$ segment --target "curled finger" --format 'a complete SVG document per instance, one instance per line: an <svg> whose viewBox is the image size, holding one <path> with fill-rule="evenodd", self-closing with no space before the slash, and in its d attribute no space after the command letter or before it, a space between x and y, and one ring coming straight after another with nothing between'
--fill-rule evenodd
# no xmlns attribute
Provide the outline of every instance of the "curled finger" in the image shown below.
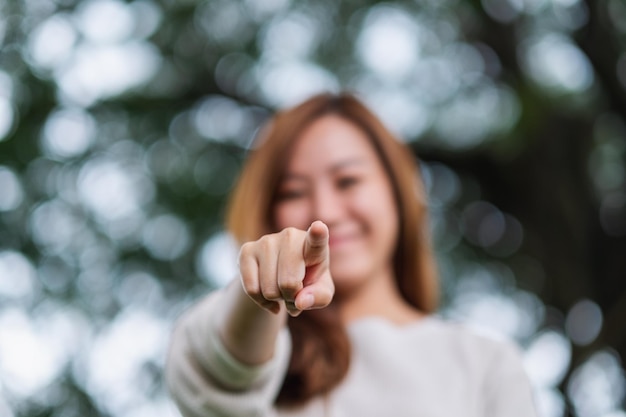
<svg viewBox="0 0 626 417"><path fill-rule="evenodd" d="M239 268L242 284L244 291L257 305L266 310L276 313L280 312L280 305L276 301L268 300L264 297L261 288L259 276L259 267L255 257L244 254L242 249L239 259Z"/></svg>

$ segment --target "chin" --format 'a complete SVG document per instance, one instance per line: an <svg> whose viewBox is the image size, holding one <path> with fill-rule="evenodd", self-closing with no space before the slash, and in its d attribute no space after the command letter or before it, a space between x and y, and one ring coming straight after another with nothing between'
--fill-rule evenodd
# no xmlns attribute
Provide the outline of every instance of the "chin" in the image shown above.
<svg viewBox="0 0 626 417"><path fill-rule="evenodd" d="M354 268L347 268L347 270L343 268L331 268L331 273L335 286L336 293L339 297L342 294L353 291L365 282L367 274L364 272L360 272Z"/></svg>

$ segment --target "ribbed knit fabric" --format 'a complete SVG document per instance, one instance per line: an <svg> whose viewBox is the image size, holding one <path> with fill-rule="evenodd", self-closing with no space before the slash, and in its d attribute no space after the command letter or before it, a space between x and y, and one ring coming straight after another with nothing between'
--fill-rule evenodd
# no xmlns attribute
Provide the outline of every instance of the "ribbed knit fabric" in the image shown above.
<svg viewBox="0 0 626 417"><path fill-rule="evenodd" d="M166 378L172 396L185 417L241 416L286 417L382 417L536 417L531 388L523 369L519 353L514 345L475 334L462 326L431 317L400 327L381 318L365 318L351 324L348 330L353 348L350 371L343 382L331 393L296 409L276 408L273 404L285 374L291 350L289 335L286 329L278 337L274 359L258 367L245 366L232 357L220 342L212 318L212 311L222 293L217 290L180 317L173 335L166 368Z"/></svg>

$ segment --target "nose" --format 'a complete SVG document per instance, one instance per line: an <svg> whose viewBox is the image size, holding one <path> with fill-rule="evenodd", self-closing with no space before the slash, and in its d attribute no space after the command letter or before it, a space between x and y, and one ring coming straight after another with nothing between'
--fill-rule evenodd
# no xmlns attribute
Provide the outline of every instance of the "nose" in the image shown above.
<svg viewBox="0 0 626 417"><path fill-rule="evenodd" d="M330 186L325 185L317 188L314 194L313 205L313 212L314 220L320 220L329 225L336 223L340 220L345 211L345 205L339 193Z"/></svg>

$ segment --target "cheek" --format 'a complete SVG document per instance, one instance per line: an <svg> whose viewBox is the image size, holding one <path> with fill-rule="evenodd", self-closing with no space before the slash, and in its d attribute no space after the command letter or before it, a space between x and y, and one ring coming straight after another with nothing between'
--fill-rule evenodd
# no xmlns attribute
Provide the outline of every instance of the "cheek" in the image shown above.
<svg viewBox="0 0 626 417"><path fill-rule="evenodd" d="M392 193L386 185L387 184L378 184L362 191L355 200L357 205L363 213L378 219L382 222L387 224L397 217L397 210L395 200Z"/></svg>
<svg viewBox="0 0 626 417"><path fill-rule="evenodd" d="M367 215L373 224L373 226L380 239L387 244L391 244L395 243L398 234L399 222L398 211L394 197L388 187L377 187L375 190L371 190L367 197L362 200L361 207L367 211Z"/></svg>

